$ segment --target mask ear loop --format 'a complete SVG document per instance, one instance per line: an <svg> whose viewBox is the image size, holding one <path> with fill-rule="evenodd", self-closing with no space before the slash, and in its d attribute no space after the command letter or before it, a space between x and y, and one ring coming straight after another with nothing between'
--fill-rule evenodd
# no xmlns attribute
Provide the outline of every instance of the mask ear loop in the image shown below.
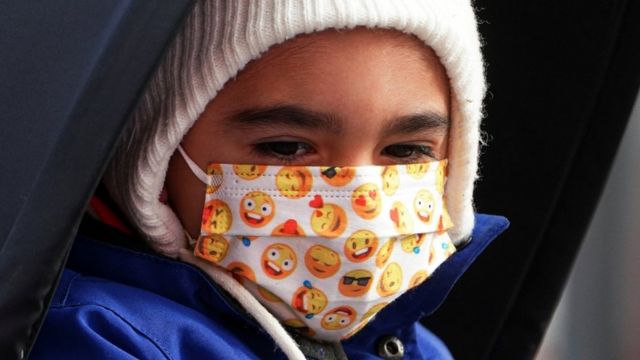
<svg viewBox="0 0 640 360"><path fill-rule="evenodd" d="M185 152L181 145L178 145L178 150L188 166L192 172L200 181L206 185L210 185L209 182L210 182L209 177Z"/></svg>

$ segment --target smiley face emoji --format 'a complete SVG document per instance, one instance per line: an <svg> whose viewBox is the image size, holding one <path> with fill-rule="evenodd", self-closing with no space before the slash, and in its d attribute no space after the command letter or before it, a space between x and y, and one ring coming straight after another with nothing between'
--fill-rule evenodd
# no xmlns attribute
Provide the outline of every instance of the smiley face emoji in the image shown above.
<svg viewBox="0 0 640 360"><path fill-rule="evenodd" d="M427 225L431 224L433 221L433 214L435 207L435 199L433 195L430 191L426 189L421 189L416 195L414 199L414 209L418 217L421 221Z"/></svg>
<svg viewBox="0 0 640 360"><path fill-rule="evenodd" d="M195 248L195 253L197 256L213 262L218 263L223 260L227 253L229 245L227 240L221 235L213 235L201 236L198 240L197 244Z"/></svg>
<svg viewBox="0 0 640 360"><path fill-rule="evenodd" d="M234 278L238 281L242 283L245 278L255 283L256 277L254 271L246 264L242 262L233 261L227 265L227 270L229 270Z"/></svg>
<svg viewBox="0 0 640 360"><path fill-rule="evenodd" d="M353 191L351 199L352 208L359 216L365 219L373 219L381 212L381 197L379 196L380 192L377 185L372 183L368 183L360 186Z"/></svg>
<svg viewBox="0 0 640 360"><path fill-rule="evenodd" d="M292 329L300 333L309 337L311 337L315 336L315 331L307 326L302 320L293 318L294 319L288 319L283 322L284 326Z"/></svg>
<svg viewBox="0 0 640 360"><path fill-rule="evenodd" d="M275 178L276 186L282 195L291 199L297 199L305 196L311 189L313 185L313 178L310 171L306 167L296 166L285 166L280 169Z"/></svg>
<svg viewBox="0 0 640 360"><path fill-rule="evenodd" d="M329 330L337 330L342 329L350 325L355 319L357 315L356 311L352 307L348 306L339 306L328 311L323 317L321 321L321 325L324 329Z"/></svg>
<svg viewBox="0 0 640 360"><path fill-rule="evenodd" d="M436 175L436 187L438 192L442 194L444 194L445 184L446 184L447 172L448 167L447 169L448 162L445 160L441 160L438 164Z"/></svg>
<svg viewBox="0 0 640 360"><path fill-rule="evenodd" d="M236 175L243 179L248 180L252 180L256 179L262 175L265 171L267 167L266 165L233 165L233 170Z"/></svg>
<svg viewBox="0 0 640 360"><path fill-rule="evenodd" d="M422 245L426 239L426 234L412 234L401 237L400 241L401 247L405 252L410 253L419 254Z"/></svg>
<svg viewBox="0 0 640 360"><path fill-rule="evenodd" d="M411 278L409 282L409 288L413 288L419 285L425 281L428 277L429 274L427 270L418 270Z"/></svg>
<svg viewBox="0 0 640 360"><path fill-rule="evenodd" d="M376 265L378 268L382 268L386 263L389 259L391 257L394 246L396 239L397 238L391 238L384 243L386 244L383 244L376 256Z"/></svg>
<svg viewBox="0 0 640 360"><path fill-rule="evenodd" d="M305 236L305 232L299 225L295 219L289 219L283 223L276 226L273 230L271 234L273 236L285 236L290 237L301 236Z"/></svg>
<svg viewBox="0 0 640 360"><path fill-rule="evenodd" d="M397 166L393 165L385 166L382 175L383 192L388 196L393 195L399 187L400 183L400 180Z"/></svg>
<svg viewBox="0 0 640 360"><path fill-rule="evenodd" d="M224 202L218 199L214 199L206 203L203 211L201 228L204 233L222 234L230 229L232 222L232 214L228 205Z"/></svg>
<svg viewBox="0 0 640 360"><path fill-rule="evenodd" d="M345 211L338 205L329 203L325 204L320 196L316 195L313 200L309 202L310 206L316 209L312 214L310 222L313 231L320 236L327 238L334 238L342 234L346 228L347 224L347 217Z"/></svg>
<svg viewBox="0 0 640 360"><path fill-rule="evenodd" d="M291 305L295 310L303 314L307 318L309 319L323 311L327 305L328 301L326 295L319 289L305 285L297 289L292 298Z"/></svg>
<svg viewBox="0 0 640 360"><path fill-rule="evenodd" d="M420 163L416 164L407 164L406 166L406 170L407 174L416 179L419 179L425 176L429 168L429 163Z"/></svg>
<svg viewBox="0 0 640 360"><path fill-rule="evenodd" d="M373 281L373 277L372 273L366 270L360 269L350 271L343 275L338 285L338 288L341 294L345 296L352 297L358 297L363 295L367 293L371 286Z"/></svg>
<svg viewBox="0 0 640 360"><path fill-rule="evenodd" d="M268 301L273 302L282 302L282 300L276 295L272 292L265 288L259 285L257 285L257 289L262 298Z"/></svg>
<svg viewBox="0 0 640 360"><path fill-rule="evenodd" d="M251 227L258 228L266 225L271 221L275 214L275 205L271 197L266 193L258 191L254 191L246 194L240 201L240 217L245 224Z"/></svg>
<svg viewBox="0 0 640 360"><path fill-rule="evenodd" d="M223 170L219 164L209 164L206 171L207 175L214 175L215 182L213 184L207 185L206 190L206 194L211 194L217 191L222 184Z"/></svg>
<svg viewBox="0 0 640 360"><path fill-rule="evenodd" d="M332 276L338 271L341 265L339 254L330 248L320 245L314 245L307 250L304 258L307 269L315 276L322 279Z"/></svg>
<svg viewBox="0 0 640 360"><path fill-rule="evenodd" d="M384 269L380 279L377 286L377 291L379 295L384 297L393 295L399 291L402 284L402 270L398 263L392 262Z"/></svg>
<svg viewBox="0 0 640 360"><path fill-rule="evenodd" d="M442 213L440 217L437 229L437 232L440 234L452 227L454 226L454 225L447 210L446 209L446 205L444 202L444 198L443 200L443 204Z"/></svg>
<svg viewBox="0 0 640 360"><path fill-rule="evenodd" d="M348 259L354 262L363 262L370 258L376 252L378 245L378 238L374 232L367 230L359 230L354 233L345 241L344 248L344 253Z"/></svg>
<svg viewBox="0 0 640 360"><path fill-rule="evenodd" d="M363 315L362 319L363 323L367 321L379 312L390 303L386 302L383 302L377 304L373 306Z"/></svg>
<svg viewBox="0 0 640 360"><path fill-rule="evenodd" d="M339 187L344 186L351 182L355 176L355 169L352 167L320 167L321 174L321 178L327 183L332 186Z"/></svg>
<svg viewBox="0 0 640 360"><path fill-rule="evenodd" d="M269 246L265 249L262 255L261 260L262 269L267 276L274 279L282 279L287 277L295 270L297 263L296 255L292 248L284 244L277 243Z"/></svg>
<svg viewBox="0 0 640 360"><path fill-rule="evenodd" d="M390 217L396 229L399 234L407 234L412 232L413 228L413 221L408 211L401 201L394 202L390 211Z"/></svg>
<svg viewBox="0 0 640 360"><path fill-rule="evenodd" d="M358 332L367 325L370 319L386 306L389 302L384 302L375 305L368 310L362 317L358 325L348 333L340 339L342 340L347 339L352 336Z"/></svg>

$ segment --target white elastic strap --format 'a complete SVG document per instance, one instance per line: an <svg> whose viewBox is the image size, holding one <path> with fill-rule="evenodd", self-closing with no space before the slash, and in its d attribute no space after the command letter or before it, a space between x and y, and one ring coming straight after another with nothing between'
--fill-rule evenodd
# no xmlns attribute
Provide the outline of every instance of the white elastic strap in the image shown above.
<svg viewBox="0 0 640 360"><path fill-rule="evenodd" d="M305 360L305 356L299 348L297 344L273 315L243 286L239 286L239 283L230 275L216 266L196 257L188 249L181 249L179 253L180 260L190 263L204 271L219 285L232 295L243 307L246 311L250 313L263 328L274 340L280 348L290 360Z"/></svg>
<svg viewBox="0 0 640 360"><path fill-rule="evenodd" d="M181 145L178 145L178 150L182 156L188 166L192 172L200 181L206 185L207 183L208 185L208 175L189 157L184 150Z"/></svg>

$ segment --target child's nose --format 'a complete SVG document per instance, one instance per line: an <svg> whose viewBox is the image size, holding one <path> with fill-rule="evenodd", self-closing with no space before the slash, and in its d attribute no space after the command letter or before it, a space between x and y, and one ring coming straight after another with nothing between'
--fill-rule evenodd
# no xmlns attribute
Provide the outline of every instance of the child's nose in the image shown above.
<svg viewBox="0 0 640 360"><path fill-rule="evenodd" d="M360 166L377 164L378 159L376 158L372 148L363 144L358 144L364 142L360 139L353 139L355 140L345 141L344 143L334 147L330 155L329 164L336 166Z"/></svg>

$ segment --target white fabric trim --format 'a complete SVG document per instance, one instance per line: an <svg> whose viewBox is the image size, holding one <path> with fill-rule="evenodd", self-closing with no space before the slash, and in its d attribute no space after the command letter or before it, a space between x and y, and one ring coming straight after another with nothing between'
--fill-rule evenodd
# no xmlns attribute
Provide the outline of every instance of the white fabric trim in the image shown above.
<svg viewBox="0 0 640 360"><path fill-rule="evenodd" d="M214 265L196 257L188 249L181 249L179 252L179 259L198 267L207 273L211 279L212 279L232 296L242 305L245 310L251 314L272 338L289 359L294 360L304 360L305 356L291 336L287 332L277 319L243 286L236 281L233 277L223 270Z"/></svg>
<svg viewBox="0 0 640 360"><path fill-rule="evenodd" d="M203 184L207 185L209 181L206 172L205 172L188 156L184 150L181 145L178 145L178 150L181 155L192 172Z"/></svg>

